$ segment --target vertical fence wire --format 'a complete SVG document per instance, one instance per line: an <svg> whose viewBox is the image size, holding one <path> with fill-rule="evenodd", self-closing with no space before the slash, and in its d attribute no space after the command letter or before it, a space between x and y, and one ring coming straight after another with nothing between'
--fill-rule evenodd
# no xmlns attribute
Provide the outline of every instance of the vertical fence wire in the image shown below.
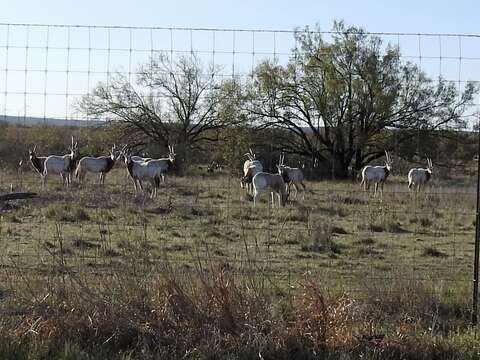
<svg viewBox="0 0 480 360"><path fill-rule="evenodd" d="M245 248L233 251L233 260L240 260L231 267L238 269L247 267L241 262L253 262L263 272L277 276L282 275L291 286L304 272L309 271L353 278L357 267L364 266L369 277L390 276L402 265L384 263L385 253L397 253L410 269L414 278L426 278L422 265L435 266L444 255L424 255L429 247L447 252L450 271L445 271L445 277L457 277L456 261L468 246L459 225L466 217L460 206L438 209L446 221L452 222L444 230L437 225L433 208L441 195L453 202L455 197L468 197L457 189L443 196L437 188L430 198L410 195L405 187L405 173L386 185L384 199L374 199L358 192L360 185L335 182L335 159L331 163L331 181L310 184L314 190L305 196L316 199L303 205L297 200L287 214L268 208L251 209L251 204L242 201L237 179L228 178L221 186L227 188L216 190L214 185L191 184L187 181L176 181L167 190L175 193L175 206L195 209L199 213L214 214L221 207L223 223L213 223L211 231L220 233L219 239L245 234ZM113 77L117 72L126 76L131 84L136 82L136 59L148 54L151 62L157 52L166 55L173 70L176 59L183 54L195 56L212 65L212 72L204 75L211 77L210 88L214 91L216 82L225 79L254 84L256 68L260 60L272 60L276 65L285 66L287 60L301 61L291 49L298 46L292 32L232 29L127 28L105 27L87 27L83 45L77 43L79 27L65 27L66 44L58 45L55 25L41 27L26 25L24 40L19 40L17 32L21 25L2 25L5 31L4 44L0 44L5 50L3 89L3 120L14 114L23 114L23 124L28 124L29 117L40 117L47 125L54 117L74 118L73 104L81 97L92 91L99 81L105 82L107 87L113 85ZM431 76L445 77L448 82L456 82L459 89L475 74L464 74L468 69L466 58L478 63L480 59L468 55L467 43L478 38L448 35L408 34L378 34L383 38L394 37L398 46L406 45L405 61L418 61L418 66ZM199 224L176 224L166 215L162 216L159 224L142 223L142 228L120 223L105 211L96 233L102 233L102 241L108 242L112 226L125 229L124 238L142 233L146 239L170 226L179 233L183 247L190 246ZM117 200L122 208L122 217L127 217L134 196L131 184L123 174L117 184L122 197ZM477 323L478 273L478 203L476 212L472 323ZM59 230L73 233L78 226L80 244L84 244L90 233L89 224L66 222ZM165 195L156 203L141 203L143 220L152 217L149 212L158 211L157 207L166 207L169 197ZM9 215L1 226L10 229L9 238L15 238L13 231L23 232L22 224ZM194 239L203 249L195 257L208 257L214 244L204 236ZM118 41L120 29L128 55L123 60L127 71L122 71ZM325 252L318 242L321 231L327 231L330 249ZM202 203L202 196L219 192L225 201L221 206L215 198ZM270 162L272 172L278 154L271 148L270 153L261 155ZM38 190L38 179L30 175L25 177L25 185ZM38 91L31 88L30 77L43 74ZM24 48L24 57L16 68L14 50L19 47ZM16 72L22 70L24 77L19 90L14 86ZM78 93L77 79L86 79L86 92ZM185 265L187 256L178 253L168 255ZM79 52L86 54L86 61L79 67L75 55ZM13 250L20 256L28 256L18 241ZM440 238L445 231L451 242L451 252ZM66 67L58 68L58 53L64 53ZM65 110L54 102L59 95L65 96ZM417 157L421 151L422 139L418 130L416 146ZM92 263L106 261L97 249ZM173 249L162 237L163 254ZM88 250L81 248L82 262L88 263ZM3 173L0 187L13 180ZM291 47L281 42L288 34L292 37ZM96 202L111 201L93 192ZM278 220L285 219L285 228L280 232ZM410 255L401 252L402 245L413 251ZM85 113L85 120L96 120L93 114ZM36 38L41 29L46 35L41 41ZM347 257L360 254L361 260L353 261ZM148 29L143 48L141 33ZM36 96L41 99L38 104L28 102ZM36 235L48 237L46 228ZM201 181L218 181L206 175ZM33 56L40 49L44 51L44 58L40 55ZM352 215L350 208L357 207L359 212ZM313 174L316 159L310 159ZM103 250L110 250L114 245L108 243ZM466 235L473 237L473 226ZM183 212L185 218L192 217L191 213ZM298 222L290 219L307 216ZM220 252L214 260L223 259ZM458 56L452 55L457 45ZM400 146L395 138L395 151ZM343 226L346 234L338 233ZM323 220L326 229L319 228ZM408 207L408 214L400 205ZM238 229L241 225L252 229ZM436 44L432 51L432 38ZM318 128L323 127L319 118ZM435 69L429 64L433 60Z"/></svg>

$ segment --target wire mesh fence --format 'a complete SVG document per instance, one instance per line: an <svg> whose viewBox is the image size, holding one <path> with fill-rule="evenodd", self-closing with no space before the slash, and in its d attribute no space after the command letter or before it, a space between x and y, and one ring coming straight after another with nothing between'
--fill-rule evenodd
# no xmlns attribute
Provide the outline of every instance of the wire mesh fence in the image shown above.
<svg viewBox="0 0 480 360"><path fill-rule="evenodd" d="M368 284L383 283L395 277L423 282L442 287L468 287L471 279L475 215L474 193L471 188L444 186L432 187L427 193L413 194L408 192L400 180L394 179L388 184L382 197L363 193L355 182L310 182L304 201L302 192L284 208L271 208L267 203L267 194L255 207L241 189L238 180L226 176L195 178L169 178L155 201L143 195L135 195L130 181L125 178L123 169L117 169L104 187L98 187L90 183L63 190L55 180L44 193L40 188L39 181L29 173L23 181L23 190L40 190L39 198L28 202L32 204L13 204L3 209L0 231L4 248L1 265L7 270L18 269L27 272L45 272L60 261L70 272L97 275L134 272L135 264L159 269L167 265L186 272L204 269L221 269L239 277L253 276L270 278L276 286L294 285L307 273L318 275L324 284L333 288L359 292ZM7 190L11 179L3 177L1 186Z"/></svg>
<svg viewBox="0 0 480 360"><path fill-rule="evenodd" d="M470 288L475 224L475 190L473 179L435 179L431 187L418 194L409 193L404 174L398 174L387 182L383 195L374 197L361 191L359 184L345 181L309 181L307 191L281 209L268 207L265 199L254 207L240 186L239 179L224 172L182 177L169 177L154 202L144 195L135 195L123 168L117 167L104 186L94 186L91 180L64 190L55 179L42 191L38 175L8 171L0 174L0 190L19 189L39 192L39 197L31 202L1 204L0 233L3 250L0 260L5 276L17 272L34 275L66 272L102 276L122 272L141 277L147 271L160 271L168 266L184 272L224 270L240 278L266 278L271 286L282 287L295 284L305 273L315 274L331 288L359 291L377 286L395 286L394 278L413 280L429 284L434 291ZM140 67L157 54L165 54L171 61L180 55L196 55L204 64L212 64L213 72L207 75L213 79L238 79L245 82L253 81L252 72L265 58L286 65L297 45L293 31L140 27L72 26L21 24L0 24L0 86L3 120L26 125L37 123L87 126L109 119L80 114L74 105L100 82L108 84L117 73L134 82ZM478 82L479 47L480 37L460 34L406 34L378 33L383 42L399 46L402 51L402 61L414 62L433 79L443 77L462 90L467 81ZM465 116L472 129L479 100L477 96ZM324 31L327 40L333 33Z"/></svg>
<svg viewBox="0 0 480 360"><path fill-rule="evenodd" d="M149 64L156 55L163 54L173 61L181 55L196 56L205 65L213 65L211 72L203 75L215 79L234 78L252 81L254 68L265 59L271 60L281 65L286 64L292 56L292 50L299 46L294 34L309 32L315 33L315 30L262 30L142 27L18 24L1 23L0 28L0 84L3 95L3 117L16 118L18 122L38 121L55 124L55 119L70 120L105 120L78 113L74 106L78 99L91 91L100 82L108 84L116 73L123 75L132 82L139 73L141 65ZM467 81L478 82L476 71L480 58L478 43L480 39L477 35L456 34L377 33L371 33L381 39L383 47L398 46L401 51L401 59L418 65L434 81L443 78L462 89ZM333 31L318 31L327 42L337 33ZM479 104L478 97L474 101L475 106Z"/></svg>

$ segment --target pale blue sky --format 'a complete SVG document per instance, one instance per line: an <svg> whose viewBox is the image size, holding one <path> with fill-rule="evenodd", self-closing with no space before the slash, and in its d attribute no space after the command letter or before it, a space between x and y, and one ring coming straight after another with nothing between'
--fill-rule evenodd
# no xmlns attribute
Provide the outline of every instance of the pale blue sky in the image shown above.
<svg viewBox="0 0 480 360"><path fill-rule="evenodd" d="M257 0L227 1L201 0L197 1L175 0L165 1L85 0L79 1L63 0L25 1L4 1L0 15L1 22L54 23L67 24L154 26L219 27L275 29L291 29L297 26L320 23L325 30L329 29L333 19L343 19L347 22L365 27L368 31L381 32L430 32L453 33L480 33L478 26L478 15L480 8L478 0L459 0L455 1L441 0L398 0L394 1L382 0L350 0L346 1L322 0L299 0L295 1L277 0Z"/></svg>
<svg viewBox="0 0 480 360"><path fill-rule="evenodd" d="M294 44L290 33L276 33L189 31L100 29L8 26L0 25L0 115L60 117L76 117L72 105L80 95L89 91L99 81L105 81L108 72L117 71L134 73L140 63L147 62L152 50L172 50L176 53L196 51L206 64L212 62L223 67L222 74L229 76L233 73L246 76L260 60L276 56L280 62L285 62ZM288 30L318 23L324 31L330 30L334 19L342 19L348 24L360 26L369 32L405 33L480 34L478 23L479 4L472 0L446 1L399 0L395 1L312 1L259 0L227 1L192 1L180 0L162 1L82 0L78 1L44 0L17 1L5 1L0 14L0 23L143 26L164 27ZM441 75L462 87L466 80L480 81L480 37L384 35L382 39L399 45L405 61L416 62L434 79Z"/></svg>

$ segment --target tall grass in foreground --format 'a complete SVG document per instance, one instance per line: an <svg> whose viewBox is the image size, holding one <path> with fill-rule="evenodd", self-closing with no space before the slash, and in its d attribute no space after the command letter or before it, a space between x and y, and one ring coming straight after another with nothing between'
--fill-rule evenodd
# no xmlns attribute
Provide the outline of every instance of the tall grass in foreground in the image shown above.
<svg viewBox="0 0 480 360"><path fill-rule="evenodd" d="M0 350L0 356L20 358L92 358L241 359L329 359L370 358L383 359L478 358L480 342L475 341L467 326L468 306L457 297L444 302L422 283L397 277L375 289L365 285L361 296L345 293L332 294L322 288L320 280L307 275L287 292L261 285L261 279L239 278L223 269L205 264L187 272L170 267L168 263L151 267L139 258L131 258L137 268L135 274L123 271L97 275L71 272L62 257L56 257L54 271L39 276L10 270L1 291Z"/></svg>
<svg viewBox="0 0 480 360"><path fill-rule="evenodd" d="M181 178L168 199L154 203L126 193L119 184L108 191L93 191L89 188L44 195L38 202L6 212L0 220L0 231L7 249L2 256L0 292L0 358L91 359L121 358L210 359L427 359L478 358L480 344L468 326L470 291L468 282L457 281L451 272L465 269L455 261L469 260L470 248L465 245L471 231L471 203L459 205L458 196L421 201L418 213L411 214L412 199L399 196L397 200L376 202L339 184L338 193L320 192L307 205L295 203L278 211L260 207L253 209L231 194L228 186L202 189L184 184ZM27 226L29 219L43 219L44 223Z"/></svg>

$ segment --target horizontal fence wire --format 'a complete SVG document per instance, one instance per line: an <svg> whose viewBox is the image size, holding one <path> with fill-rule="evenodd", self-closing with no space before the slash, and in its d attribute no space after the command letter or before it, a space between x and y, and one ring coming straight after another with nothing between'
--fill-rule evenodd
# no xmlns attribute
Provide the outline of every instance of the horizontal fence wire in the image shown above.
<svg viewBox="0 0 480 360"><path fill-rule="evenodd" d="M142 278L145 272L158 272L167 267L190 274L200 271L225 271L240 279L268 277L277 285L295 286L306 274L315 274L331 287L344 287L355 292L369 282L371 286L384 284L396 279L428 282L432 287L466 287L470 286L475 224L475 186L468 181L460 183L454 175L447 179L433 179L433 186L418 194L408 192L406 175L387 181L382 197L362 192L359 182L308 180L305 195L301 192L283 208L270 209L266 193L256 207L240 187L240 177L221 172L214 176L168 176L154 201L142 193L136 195L124 169L115 169L102 187L94 185L95 177L88 178L83 185L75 183L71 189L64 189L58 178L51 177L43 191L38 176L26 168L17 173L0 169L0 193L12 191L35 191L38 198L0 203L0 236L3 250L0 256L0 276L22 283L19 273L30 276L56 277L66 273L76 276L115 276L121 274ZM56 120L107 121L112 119L79 112L77 104L101 83L109 85L119 74L134 83L140 74L139 67L150 64L152 56L166 55L172 64L181 56L197 56L204 67L201 79L211 81L212 87L226 80L252 82L255 69L264 60L284 66L290 61L298 44L294 35L306 31L251 29L187 28L22 24L0 23L0 116L1 120L27 125L39 119L43 125ZM415 63L434 83L443 78L461 90L470 82L479 84L480 34L450 34L367 32L400 49L401 61ZM463 117L473 129L480 99L477 95ZM331 39L335 32L307 30ZM169 99L167 94L150 94L150 99Z"/></svg>
<svg viewBox="0 0 480 360"><path fill-rule="evenodd" d="M252 81L254 69L261 61L269 60L284 65L293 57L292 49L298 46L295 34L316 33L329 38L340 33L333 31L317 31L313 29L281 30L198 28L98 26L0 23L0 53L3 59L0 63L0 92L3 96L3 120L9 117L42 118L46 124L50 119L79 120L107 120L90 115L80 114L75 107L82 97L88 94L101 82L108 84L116 74L121 74L133 81L139 74L137 70L139 66L149 64L153 55L162 54L169 56L172 63L179 56L198 56L204 66L213 65L214 71L206 70L202 76L218 80L243 78L247 81ZM460 90L469 82L478 83L476 69L480 60L479 48L480 36L476 34L449 34L370 32L364 34L379 37L384 43L399 47L402 61L410 61L419 66L433 82L441 78L457 85ZM167 95L151 94L155 98L167 98ZM478 95L472 103L477 107L480 102Z"/></svg>

